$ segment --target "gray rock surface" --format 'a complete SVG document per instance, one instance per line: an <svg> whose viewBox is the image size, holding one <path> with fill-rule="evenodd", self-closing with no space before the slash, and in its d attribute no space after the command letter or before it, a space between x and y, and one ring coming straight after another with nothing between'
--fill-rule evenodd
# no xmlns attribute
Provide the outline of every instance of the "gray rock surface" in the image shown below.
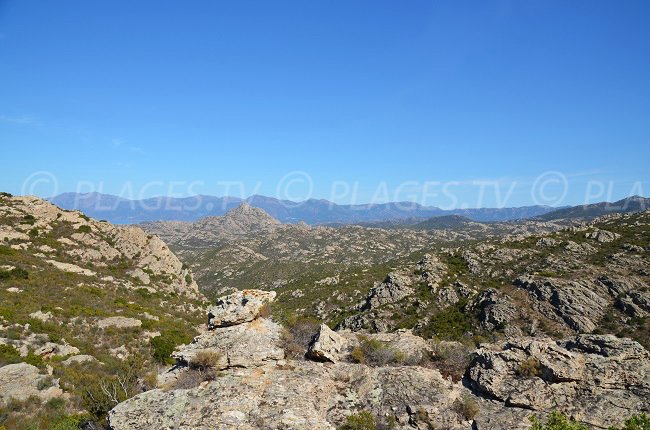
<svg viewBox="0 0 650 430"><path fill-rule="evenodd" d="M307 352L307 356L313 360L322 361L328 361L334 363L341 359L341 355L346 345L346 340L341 335L331 330L326 324L321 324L319 331L309 346Z"/></svg>
<svg viewBox="0 0 650 430"><path fill-rule="evenodd" d="M383 282L373 288L368 295L364 309L371 310L387 304L391 304L396 303L414 293L413 289L411 287L412 282L410 278L404 275L393 273L389 273Z"/></svg>
<svg viewBox="0 0 650 430"><path fill-rule="evenodd" d="M484 328L488 330L492 330L500 328L503 329L507 327L509 323L517 317L518 312L515 306L506 298L499 294L497 290L493 289L488 289L477 296L474 303L474 307L479 310L479 320Z"/></svg>
<svg viewBox="0 0 650 430"><path fill-rule="evenodd" d="M25 400L33 396L43 400L48 400L52 398L61 396L63 392L54 381L49 387L44 388L41 386L47 379L47 375L40 374L38 368L26 363L17 363L0 367L0 407L12 399L19 400Z"/></svg>
<svg viewBox="0 0 650 430"><path fill-rule="evenodd" d="M550 339L519 339L480 348L467 374L473 388L489 397L502 402L505 406L516 407L538 411L562 410L597 429L620 423L621 417L628 417L637 413L650 410L650 354L639 344L628 339L620 339L610 335L582 335L560 342L555 342Z"/></svg>
<svg viewBox="0 0 650 430"><path fill-rule="evenodd" d="M530 276L517 278L515 285L526 290L538 303L532 302L546 317L558 319L575 331L588 333L594 330L598 321L602 318L609 303L610 298L606 287L599 283L588 280L578 280L574 281L561 279L536 279Z"/></svg>
<svg viewBox="0 0 650 430"><path fill-rule="evenodd" d="M274 300L276 296L275 291L247 290L243 290L218 299L216 304L209 309L208 318L210 327L221 327L240 324L251 321L256 318L264 305Z"/></svg>

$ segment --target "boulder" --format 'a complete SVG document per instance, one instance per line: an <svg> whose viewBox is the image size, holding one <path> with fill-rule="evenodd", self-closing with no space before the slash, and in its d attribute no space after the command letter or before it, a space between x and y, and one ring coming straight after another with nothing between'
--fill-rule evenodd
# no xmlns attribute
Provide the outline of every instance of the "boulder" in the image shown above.
<svg viewBox="0 0 650 430"><path fill-rule="evenodd" d="M319 361L328 361L333 363L339 361L346 344L345 338L333 331L325 324L321 324L318 334L314 338L307 351L307 357Z"/></svg>
<svg viewBox="0 0 650 430"><path fill-rule="evenodd" d="M277 323L265 318L260 318L253 321L231 326L215 328L198 336L188 345L182 347L171 355L182 365L193 365L198 353L207 352L215 353L218 360L215 367L222 370L233 367L244 368L258 367L267 364L274 364L278 361L284 359L284 351L280 345L282 329Z"/></svg>
<svg viewBox="0 0 650 430"><path fill-rule="evenodd" d="M68 366L76 364L82 364L96 362L98 361L94 356L81 354L83 355L75 355L63 361L62 364Z"/></svg>
<svg viewBox="0 0 650 430"><path fill-rule="evenodd" d="M140 320L133 318L118 316L113 316L111 317L104 318L96 322L97 327L104 329L109 327L122 328L132 328L139 327L143 324Z"/></svg>
<svg viewBox="0 0 650 430"><path fill-rule="evenodd" d="M63 392L54 381L50 386L40 389L42 384L48 379L47 375L40 374L38 368L32 365L25 363L17 363L0 367L0 407L12 399L19 400L25 400L33 396L40 398L42 400L48 400L52 398L61 396Z"/></svg>
<svg viewBox="0 0 650 430"><path fill-rule="evenodd" d="M264 305L273 301L276 296L276 291L248 290L238 291L230 295L218 299L216 305L210 308L208 314L208 322L209 328L230 326L252 321L259 315L260 311Z"/></svg>

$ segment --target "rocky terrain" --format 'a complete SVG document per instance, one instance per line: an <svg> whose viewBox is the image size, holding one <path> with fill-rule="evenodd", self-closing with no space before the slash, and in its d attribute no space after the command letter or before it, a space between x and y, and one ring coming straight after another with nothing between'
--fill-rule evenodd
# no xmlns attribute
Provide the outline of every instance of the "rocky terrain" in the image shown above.
<svg viewBox="0 0 650 430"><path fill-rule="evenodd" d="M260 209L244 204L219 217L208 217L192 223L182 222L158 222L141 224L142 228L161 237L192 269L204 293L214 297L232 290L253 285L258 288L299 290L307 288L312 290L312 295L324 285L336 282L340 289L347 283L349 289L360 283L363 287L380 272L401 260L409 260L415 254L444 245L471 242L481 239L500 238L507 234L521 235L560 230L566 222L523 221L515 223L486 224L473 222L463 224L460 229L455 221L451 226L446 223L436 229L394 228L390 229L350 225L336 227L312 226L305 224L282 224Z"/></svg>
<svg viewBox="0 0 650 430"><path fill-rule="evenodd" d="M258 208L242 204L223 216L205 218L195 222L159 222L122 228L59 208L38 198L0 195L0 429L55 429L199 429L203 428L262 429L530 429L530 417L553 419L557 411L596 430L622 425L627 418L650 411L650 212L615 213L589 220L537 220L484 224L454 216L427 222L426 227L313 226L282 223Z"/></svg>
<svg viewBox="0 0 650 430"><path fill-rule="evenodd" d="M156 373L157 365L169 360L169 351L177 344L186 342L199 332L195 328L202 319L204 301L191 272L158 237L149 234L137 227L117 227L105 222L93 220L79 212L63 210L43 200L32 197L13 197L2 193L0 203L0 428L48 428L59 420L71 420L83 415L86 421L103 423L106 412L120 401L148 387L147 372Z"/></svg>
<svg viewBox="0 0 650 430"><path fill-rule="evenodd" d="M117 406L109 415L110 427L115 430L140 429L197 429L220 428L255 429L334 429L338 428L447 429L529 429L529 416L542 416L553 410L560 410L597 429L621 424L625 417L650 409L650 354L639 343L609 335L575 335L556 341L546 337L521 337L514 340L482 345L476 350L461 380L446 376L444 351L438 342L423 339L406 330L391 333L358 335L348 331L335 332L322 324L310 342L292 358L287 353L288 339L281 326L264 315L263 308L276 297L274 292L246 290L220 299L208 315L208 330L174 353L178 363L164 374L160 388L143 393ZM344 427L364 420L366 426Z"/></svg>

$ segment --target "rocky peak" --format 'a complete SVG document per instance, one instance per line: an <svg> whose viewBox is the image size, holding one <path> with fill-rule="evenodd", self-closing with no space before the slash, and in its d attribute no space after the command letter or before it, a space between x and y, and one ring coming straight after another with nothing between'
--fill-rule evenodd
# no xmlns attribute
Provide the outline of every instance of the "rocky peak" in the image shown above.
<svg viewBox="0 0 650 430"><path fill-rule="evenodd" d="M238 206L228 211L223 217L227 219L250 225L258 225L279 224L281 223L262 209L251 206L248 202L243 202Z"/></svg>

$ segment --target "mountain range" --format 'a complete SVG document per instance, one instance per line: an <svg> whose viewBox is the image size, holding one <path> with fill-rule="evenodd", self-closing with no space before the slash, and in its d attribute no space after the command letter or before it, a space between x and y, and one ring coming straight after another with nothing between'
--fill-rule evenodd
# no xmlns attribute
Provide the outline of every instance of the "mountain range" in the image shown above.
<svg viewBox="0 0 650 430"><path fill-rule="evenodd" d="M532 206L505 208L481 208L445 210L437 207L425 206L411 202L396 202L377 204L342 205L321 199L312 199L301 202L296 202L257 195L246 198L209 196L203 195L182 198L168 197L156 197L138 200L131 200L108 194L94 193L64 193L49 199L53 204L69 210L80 210L92 217L109 221L116 224L132 224L151 221L194 221L209 216L220 216L244 202L263 210L274 218L284 223L296 223L301 221L311 225L328 224L349 224L387 221L412 218L420 221L433 217L452 215L461 215L473 221L485 222L506 221L541 216L558 209L550 206Z"/></svg>

